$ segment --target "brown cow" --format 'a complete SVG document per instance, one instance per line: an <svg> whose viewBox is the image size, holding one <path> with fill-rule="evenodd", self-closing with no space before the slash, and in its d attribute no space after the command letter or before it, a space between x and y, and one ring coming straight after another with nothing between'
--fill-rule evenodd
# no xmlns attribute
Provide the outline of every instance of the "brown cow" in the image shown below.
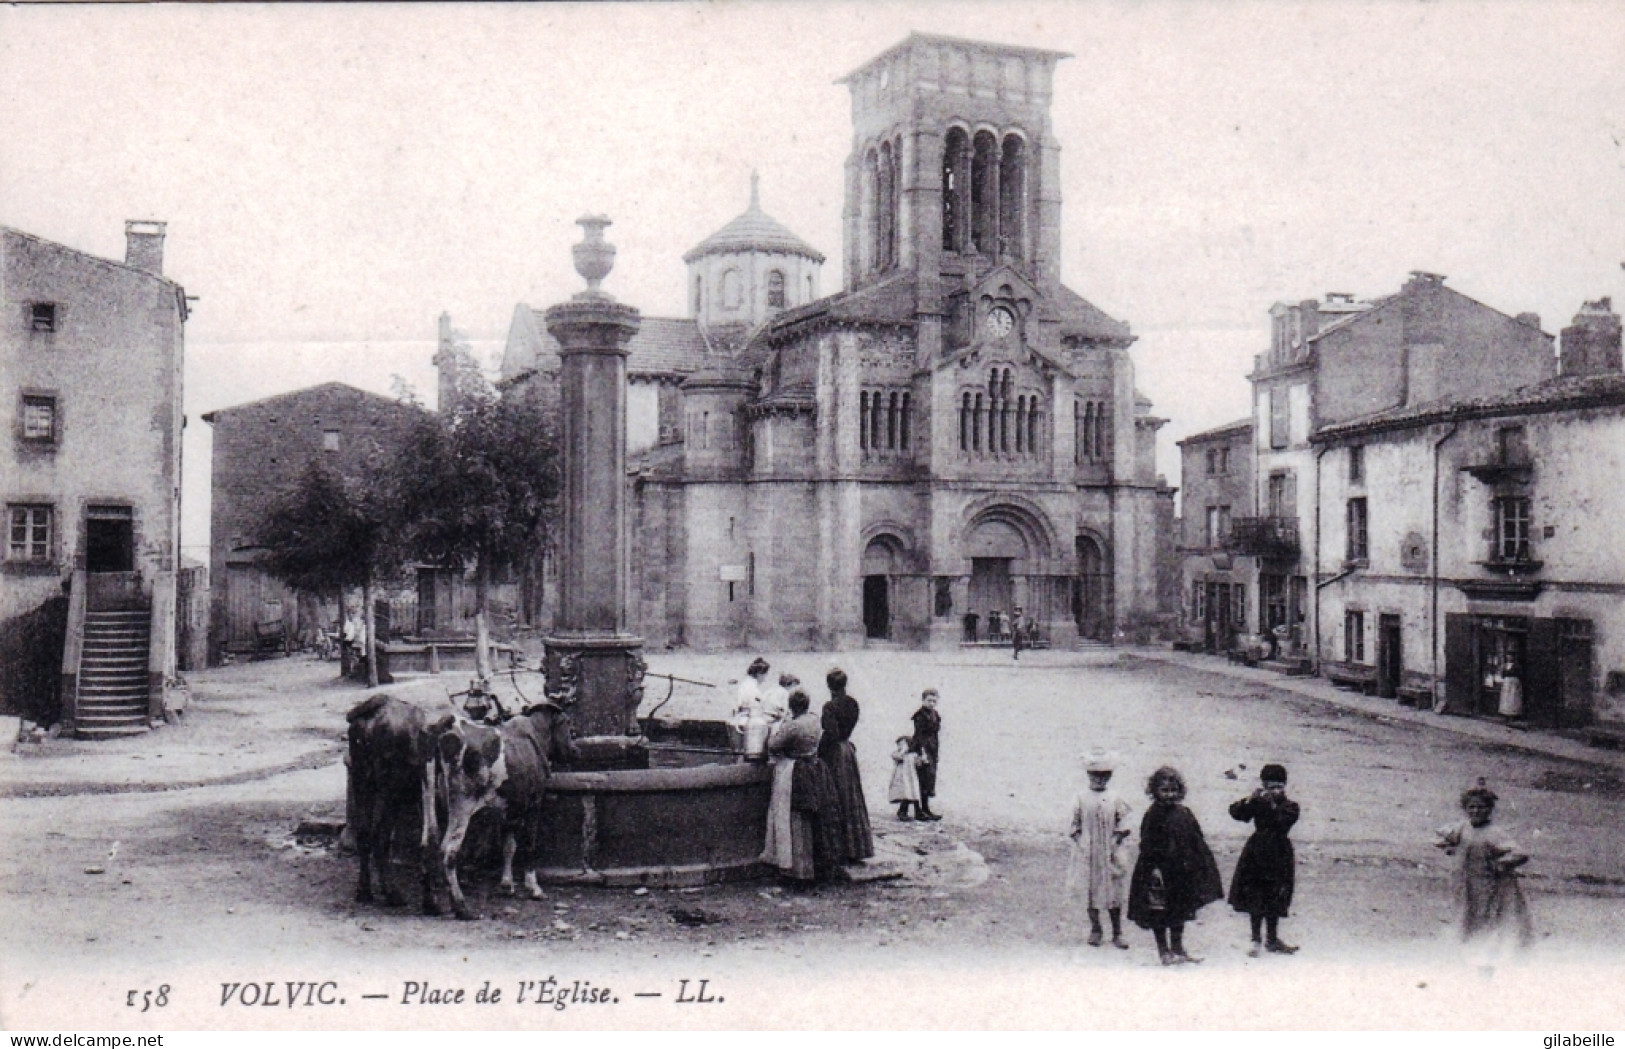
<svg viewBox="0 0 1625 1049"><path fill-rule="evenodd" d="M372 902L374 872L387 904L403 906L406 898L388 883L389 856L401 822L411 814L420 817L425 808L432 811L425 716L420 708L384 693L363 700L348 712L348 808L360 864L360 878L356 893L357 902ZM433 896L428 863L423 863L423 905L426 913L439 913Z"/></svg>
<svg viewBox="0 0 1625 1049"><path fill-rule="evenodd" d="M438 804L426 807L434 817L425 833L437 845L431 859L440 882L446 886L455 916L466 921L475 917L466 904L457 876L458 857L472 817L484 808L495 808L503 814L503 891L514 892L513 860L521 850L526 887L533 899L542 896L535 874L536 844L540 815L552 762L570 762L577 758L566 711L551 702L542 702L495 728L447 716L428 729L431 742L430 782ZM441 829L437 809L444 809L445 824Z"/></svg>

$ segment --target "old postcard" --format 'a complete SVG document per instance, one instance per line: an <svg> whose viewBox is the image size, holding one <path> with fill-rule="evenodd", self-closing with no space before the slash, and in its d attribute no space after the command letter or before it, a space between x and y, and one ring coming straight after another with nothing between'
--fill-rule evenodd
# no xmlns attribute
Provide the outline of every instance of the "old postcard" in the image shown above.
<svg viewBox="0 0 1625 1049"><path fill-rule="evenodd" d="M6 401L0 613L0 1020L11 1031L943 1029L1604 1031L1618 1026L1625 961L1625 390L1620 317L1625 220L1625 10L1614 4L1340 3L707 3L592 5L19 5L0 8L0 367Z"/></svg>

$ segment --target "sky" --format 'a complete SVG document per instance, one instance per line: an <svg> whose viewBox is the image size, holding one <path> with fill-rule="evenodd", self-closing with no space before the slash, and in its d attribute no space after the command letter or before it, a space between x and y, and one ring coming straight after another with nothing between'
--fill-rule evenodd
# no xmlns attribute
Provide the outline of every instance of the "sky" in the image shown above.
<svg viewBox="0 0 1625 1049"><path fill-rule="evenodd" d="M580 214L607 212L619 257L605 289L651 316L684 314L682 254L745 208L751 170L760 171L763 208L827 255L822 288L840 288L843 163L851 147L850 98L838 79L915 30L1062 50L1051 117L1061 148L1063 281L1135 330L1137 381L1166 419L1158 466L1176 484L1178 438L1247 415L1250 358L1266 346L1269 305L1347 291L1366 298L1396 291L1411 269L1442 273L1456 289L1510 314L1534 311L1554 336L1586 299L1625 293L1625 6L1617 3L1311 2L833 3L737 2L656 5L15 5L0 9L0 223L93 253L122 259L124 219L167 220L166 272L198 298L187 331L185 547L207 549L209 436L202 412L334 379L388 393L397 374L432 398L435 321L443 310L489 359L500 347L516 302L547 306L581 288L568 257Z"/></svg>

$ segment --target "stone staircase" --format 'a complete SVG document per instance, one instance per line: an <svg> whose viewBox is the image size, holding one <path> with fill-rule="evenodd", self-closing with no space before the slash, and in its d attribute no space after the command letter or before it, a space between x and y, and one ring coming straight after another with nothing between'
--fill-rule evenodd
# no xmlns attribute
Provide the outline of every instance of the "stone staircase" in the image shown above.
<svg viewBox="0 0 1625 1049"><path fill-rule="evenodd" d="M78 695L75 733L79 738L100 739L139 734L148 731L150 609L87 612L78 677Z"/></svg>

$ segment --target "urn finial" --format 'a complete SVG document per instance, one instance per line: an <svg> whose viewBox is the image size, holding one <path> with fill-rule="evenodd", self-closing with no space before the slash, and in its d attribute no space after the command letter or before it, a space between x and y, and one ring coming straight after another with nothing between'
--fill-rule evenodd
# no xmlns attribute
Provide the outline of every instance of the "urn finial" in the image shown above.
<svg viewBox="0 0 1625 1049"><path fill-rule="evenodd" d="M584 230L584 239L571 247L575 270L587 281L588 287L583 295L591 298L606 297L599 287L602 281L612 270L616 253L616 247L604 240L604 230L613 223L606 215L586 215L576 221Z"/></svg>

